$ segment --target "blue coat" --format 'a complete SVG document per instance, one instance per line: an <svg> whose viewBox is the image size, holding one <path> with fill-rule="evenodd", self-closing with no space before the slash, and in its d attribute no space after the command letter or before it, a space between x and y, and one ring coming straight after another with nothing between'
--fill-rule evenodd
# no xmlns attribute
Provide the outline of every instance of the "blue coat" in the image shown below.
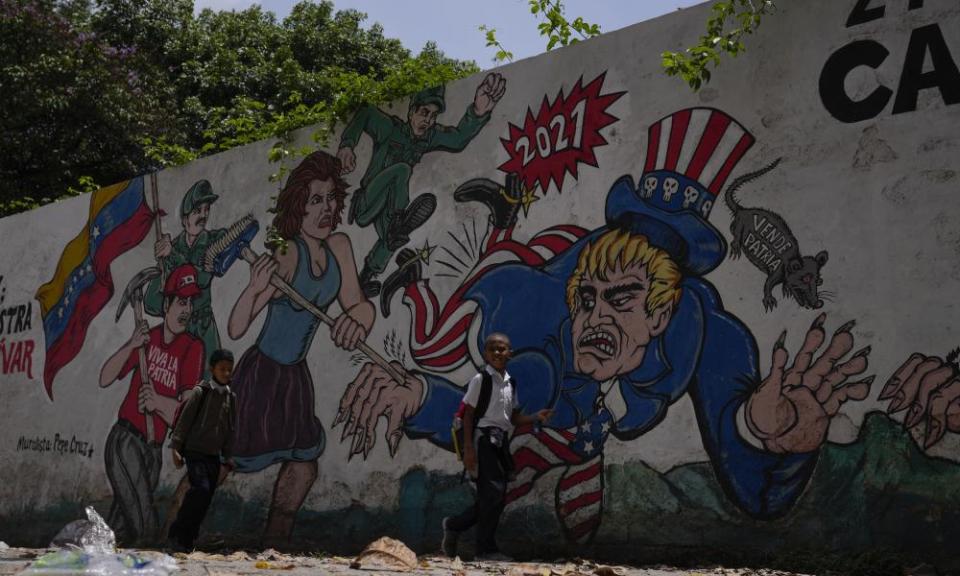
<svg viewBox="0 0 960 576"><path fill-rule="evenodd" d="M479 304L483 320L479 337L481 342L490 332L502 332L510 336L515 353L507 368L517 381L520 408L525 414L552 407L551 428L579 430L571 447L585 458L601 452L608 433L622 440L634 439L661 423L669 406L686 393L691 395L704 445L718 479L729 497L744 511L757 518L771 518L784 514L801 493L815 466L817 453L778 455L754 447L740 437L736 422L737 411L760 381L757 345L750 331L735 317L724 311L718 294L711 284L695 276L682 281L682 297L665 332L650 342L641 366L619 377L619 390L626 405L626 414L614 421L600 403L600 383L574 371L569 313L565 301L565 285L584 243L606 231L605 227L590 234L541 269L513 263L490 271L477 281L466 296ZM463 389L442 378L426 374L427 398L420 410L404 423L409 437L424 438L450 449L450 422L463 396Z"/></svg>

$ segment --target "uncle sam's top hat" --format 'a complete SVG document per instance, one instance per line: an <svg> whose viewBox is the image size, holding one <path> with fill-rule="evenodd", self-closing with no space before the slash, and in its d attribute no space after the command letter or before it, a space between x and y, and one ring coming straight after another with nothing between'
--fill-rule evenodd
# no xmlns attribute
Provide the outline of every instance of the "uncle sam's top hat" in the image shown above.
<svg viewBox="0 0 960 576"><path fill-rule="evenodd" d="M643 174L637 187L630 176L624 176L614 183L608 194L605 213L608 224L645 235L652 244L667 251L685 272L700 275L707 273L721 263L726 254L726 239L707 219L726 181L755 139L742 125L724 112L710 108L697 107L681 110L663 118L649 127L647 151Z"/></svg>

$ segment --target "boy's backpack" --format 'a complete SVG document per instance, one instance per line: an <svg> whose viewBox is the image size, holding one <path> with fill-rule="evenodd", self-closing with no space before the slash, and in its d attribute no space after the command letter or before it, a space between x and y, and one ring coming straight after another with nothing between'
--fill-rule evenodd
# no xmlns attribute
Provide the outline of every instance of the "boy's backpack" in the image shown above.
<svg viewBox="0 0 960 576"><path fill-rule="evenodd" d="M481 371L482 376L480 394L474 412L474 431L476 431L476 425L485 414L488 408L492 393L492 377L485 369ZM453 447L459 461L462 461L464 448L464 434L463 419L466 407L467 406L462 400L454 417L451 431L453 442Z"/></svg>

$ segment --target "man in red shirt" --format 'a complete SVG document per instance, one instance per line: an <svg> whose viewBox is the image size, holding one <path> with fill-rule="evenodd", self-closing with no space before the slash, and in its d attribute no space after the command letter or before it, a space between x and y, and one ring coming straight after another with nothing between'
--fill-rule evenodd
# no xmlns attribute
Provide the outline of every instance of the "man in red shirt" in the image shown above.
<svg viewBox="0 0 960 576"><path fill-rule="evenodd" d="M105 449L106 471L114 496L108 522L121 542L128 546L151 543L156 536L159 525L153 495L158 483L162 461L161 446L169 427L173 422L181 395L195 385L202 375L204 349L202 341L185 332L191 317L193 299L201 293L196 267L186 263L172 271L165 283L163 291L164 323L150 328L144 323L136 327L131 338L106 361L100 372L100 387L107 387L133 372L128 391L119 411L118 418L108 436ZM139 367L139 350L144 347L149 384L144 386ZM148 438L147 418L153 418L153 437Z"/></svg>

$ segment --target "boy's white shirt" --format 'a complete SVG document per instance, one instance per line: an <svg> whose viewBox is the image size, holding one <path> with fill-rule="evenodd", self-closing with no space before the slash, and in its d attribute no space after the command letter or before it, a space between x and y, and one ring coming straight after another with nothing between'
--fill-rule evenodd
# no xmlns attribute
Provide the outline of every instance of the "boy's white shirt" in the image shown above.
<svg viewBox="0 0 960 576"><path fill-rule="evenodd" d="M496 427L508 432L514 430L511 420L513 411L517 404L517 393L511 376L505 370L502 376L498 371L488 365L483 368L491 377L492 388L490 400L486 411L477 424L477 428L490 427ZM464 402L475 408L479 401L480 391L482 387L482 372L477 374L470 380L464 398Z"/></svg>

